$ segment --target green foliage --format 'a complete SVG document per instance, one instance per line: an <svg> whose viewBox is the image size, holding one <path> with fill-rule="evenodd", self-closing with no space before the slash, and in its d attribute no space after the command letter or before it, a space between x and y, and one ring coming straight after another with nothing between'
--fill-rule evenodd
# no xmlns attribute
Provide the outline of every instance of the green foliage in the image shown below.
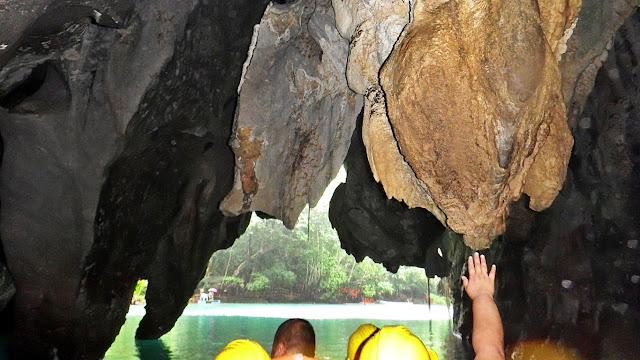
<svg viewBox="0 0 640 360"><path fill-rule="evenodd" d="M264 275L259 273L255 273L254 276L253 281L247 284L247 290L252 291L261 291L268 290L270 287L270 280Z"/></svg>
<svg viewBox="0 0 640 360"><path fill-rule="evenodd" d="M295 273L287 269L283 263L276 263L274 266L266 270L265 271L263 276L265 277L273 289L274 288L288 289L295 286L297 277Z"/></svg>
<svg viewBox="0 0 640 360"><path fill-rule="evenodd" d="M229 276L225 276L224 278L223 276L222 282L228 285L243 285L244 283L243 279L237 277Z"/></svg>
<svg viewBox="0 0 640 360"><path fill-rule="evenodd" d="M235 295L244 291L258 292L267 290L282 292L304 299L314 299L318 301L341 302L352 302L382 300L415 299L423 301L427 292L427 280L424 270L419 268L401 267L397 274L391 274L380 264L376 263L367 257L359 263L341 248L337 234L329 222L326 210L322 211L305 209L301 214L295 228L291 230L285 228L279 220L271 219L262 219L254 215L245 234L239 238L231 248L213 253L207 273L201 284L208 284L204 287L217 287L223 290L232 289ZM433 291L437 286L432 286L431 300L435 299Z"/></svg>
<svg viewBox="0 0 640 360"><path fill-rule="evenodd" d="M137 283L135 288L131 302L134 304L143 304L147 301L145 301L145 297L148 285L148 280L144 279L140 279Z"/></svg>
<svg viewBox="0 0 640 360"><path fill-rule="evenodd" d="M403 267L398 270L397 277L397 287L398 292L410 298L424 298L427 293L427 278L424 269L413 267Z"/></svg>
<svg viewBox="0 0 640 360"><path fill-rule="evenodd" d="M452 301L447 301L447 298L444 296L439 294L431 293L430 299L432 304L449 305L449 303Z"/></svg>

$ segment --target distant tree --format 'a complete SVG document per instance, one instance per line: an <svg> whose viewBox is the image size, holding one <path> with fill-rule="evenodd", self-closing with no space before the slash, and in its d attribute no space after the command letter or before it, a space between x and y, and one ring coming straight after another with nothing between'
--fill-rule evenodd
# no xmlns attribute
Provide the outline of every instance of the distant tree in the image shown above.
<svg viewBox="0 0 640 360"><path fill-rule="evenodd" d="M368 256L359 264L341 248L337 234L329 222L326 209L306 209L301 214L295 228L291 230L285 228L279 220L271 219L262 219L254 215L245 234L238 238L233 246L225 250L221 250L213 254L206 275L201 284L210 284L232 293L243 291L263 291L267 289L287 292L308 299L333 302L393 299L401 296L414 298L423 297L427 294L427 281L423 268L401 267L397 274L391 274L380 264L373 262Z"/></svg>
<svg viewBox="0 0 640 360"><path fill-rule="evenodd" d="M270 287L270 280L264 275L260 273L255 273L253 278L252 281L247 284L247 290L252 291L261 291L268 290Z"/></svg>
<svg viewBox="0 0 640 360"><path fill-rule="evenodd" d="M133 294L132 301L130 301L134 304L145 304L146 302L145 297L148 285L148 280L144 279L139 279L141 280L138 280Z"/></svg>
<svg viewBox="0 0 640 360"><path fill-rule="evenodd" d="M297 277L295 273L287 269L286 265L283 263L277 263L265 271L263 276L267 278L272 289L284 289L289 290L295 288L296 282Z"/></svg>
<svg viewBox="0 0 640 360"><path fill-rule="evenodd" d="M355 267L352 281L353 285L362 289L363 294L366 298L379 299L383 298L385 293L389 294L389 293L393 292L392 275L385 269L383 265L376 263L368 257L365 257L362 262L358 263Z"/></svg>
<svg viewBox="0 0 640 360"><path fill-rule="evenodd" d="M397 289L398 295L403 294L410 298L424 298L427 293L427 278L424 269L420 268L401 266L397 273Z"/></svg>

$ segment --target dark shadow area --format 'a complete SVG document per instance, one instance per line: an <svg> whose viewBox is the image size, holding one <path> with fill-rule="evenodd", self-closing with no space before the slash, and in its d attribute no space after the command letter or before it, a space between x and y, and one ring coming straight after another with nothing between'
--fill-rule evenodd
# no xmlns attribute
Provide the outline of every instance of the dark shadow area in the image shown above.
<svg viewBox="0 0 640 360"><path fill-rule="evenodd" d="M163 341L164 340L136 340L135 344L138 354L140 360L168 360L172 359L171 351L168 347Z"/></svg>
<svg viewBox="0 0 640 360"><path fill-rule="evenodd" d="M57 112L66 110L69 105L71 97L69 88L66 80L63 74L50 62L46 62L35 67L27 78L21 83L20 83L5 96L0 99L0 106L5 108L12 112L24 114L39 114Z"/></svg>
<svg viewBox="0 0 640 360"><path fill-rule="evenodd" d="M442 277L448 275L451 265L448 256L446 244L441 240L446 228L428 210L420 208L409 208L406 204L395 199L388 199L381 184L374 179L368 162L365 148L362 138L362 130L363 112L357 117L357 124L352 137L350 147L344 165L347 172L347 181L336 189L332 198L329 211L329 219L339 236L342 247L359 261L368 256L375 261L383 264L390 271L395 272L400 265L416 266L423 267L430 278L436 275Z"/></svg>
<svg viewBox="0 0 640 360"><path fill-rule="evenodd" d="M44 83L47 73L48 68L47 63L44 63L36 66L22 83L20 83L14 87L4 96L0 98L0 106L9 110L12 110L26 99L36 93Z"/></svg>

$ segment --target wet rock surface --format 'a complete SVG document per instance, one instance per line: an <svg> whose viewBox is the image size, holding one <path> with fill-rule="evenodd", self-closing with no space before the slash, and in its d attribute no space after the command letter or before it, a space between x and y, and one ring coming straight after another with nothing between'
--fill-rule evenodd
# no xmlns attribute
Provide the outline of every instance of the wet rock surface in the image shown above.
<svg viewBox="0 0 640 360"><path fill-rule="evenodd" d="M512 206L507 223L507 232L497 240L486 253L499 265L497 302L505 324L505 337L508 344L529 339L557 339L575 349L585 359L635 359L640 353L640 347L632 334L640 332L640 309L639 284L640 261L638 244L640 205L637 179L640 169L638 111L637 96L640 84L635 74L638 70L638 55L637 44L640 37L640 17L637 13L628 19L616 35L608 55L595 80L595 85L573 132L575 142L566 182L550 208L538 214L525 208L526 203ZM466 312L463 296L459 295L456 319L464 334L471 330L470 314ZM455 285L452 293L462 294ZM456 263L456 252L450 254Z"/></svg>
<svg viewBox="0 0 640 360"><path fill-rule="evenodd" d="M345 158L357 114L361 107L361 97L349 89L344 72L348 51L348 43L336 30L334 13L330 0L304 0L280 5L273 3L267 8L259 26L254 32L254 40L239 89L238 107L231 142L236 158L235 185L220 208L228 214L238 214L249 211L261 211L282 220L287 227L293 228L302 209L308 204L314 205L318 201L327 185L336 175Z"/></svg>
<svg viewBox="0 0 640 360"><path fill-rule="evenodd" d="M292 225L305 203L313 204L346 156L347 183L337 189L329 214L345 248L359 259L368 255L394 271L400 265L424 266L429 275L448 275L455 304L454 323L467 339L471 329L469 306L458 280L471 249L447 225L467 235L467 244L482 248L499 270L497 301L504 320L507 344L528 338L559 339L579 350L585 358L634 359L640 354L635 337L640 331L640 219L640 138L638 106L639 15L630 16L639 1L552 1L532 9L529 2L503 3L484 19L496 35L487 51L473 51L488 44L474 40L473 21L456 12L470 2L447 0L401 1L334 1L335 16L329 0L284 1L272 4L262 20L268 1L45 1L0 3L0 76L0 129L4 151L0 171L0 263L5 261L17 291L3 312L13 290L6 271L0 270L0 328L10 327L12 353L20 358L99 359L122 325L136 280L149 278L147 314L138 328L137 338L156 338L170 330L204 272L212 251L229 246L247 225L248 215L225 216L259 209ZM489 203L491 221L477 225L478 233L460 231L446 206L456 203L447 194ZM437 64L451 73L443 78L392 58L379 73L388 56L425 58L424 50L441 51ZM427 42L412 54L410 36L394 42L414 9L415 21L406 32L440 23L440 31L427 31L427 39L456 39L452 42ZM423 121L413 115L439 113L445 120L488 113L500 126L481 128L479 123ZM450 49L465 49L464 68L441 61ZM435 170L466 175L429 183L420 177ZM403 98L404 86L418 75L429 86ZM472 89L491 90L479 99L459 88L466 78ZM346 86L366 98L361 124L354 132L360 98ZM474 146L491 155L490 162L474 161ZM537 118L535 126L516 127L523 118ZM444 190L445 206L432 192L440 185ZM571 153L564 123L576 141ZM467 206L474 219L484 207ZM467 106L475 101L487 101L486 106ZM465 161L438 162L447 156ZM218 208L226 196L225 214ZM447 126L460 130L439 133ZM465 26L450 26L456 18ZM425 154L438 155L430 163Z"/></svg>
<svg viewBox="0 0 640 360"><path fill-rule="evenodd" d="M549 206L563 182L572 141L567 125L560 86L561 79L556 54L548 41L558 42L556 31L548 35L539 24L545 20L540 10L529 2L499 2L490 6L484 2L474 4L451 1L432 7L425 1L417 1L412 19L380 72L381 85L386 97L389 121L401 155L407 163L410 174L416 177L416 185L427 189L424 197L410 201L428 209L436 208L441 212L448 227L465 235L465 243L474 248L486 248L494 237L504 232L508 205L524 192L530 195L532 209L541 210ZM389 176L378 170L383 186L391 186ZM575 19L567 18L561 23L569 28ZM568 9L564 14L576 16L579 2L576 9ZM495 47L505 39L511 46Z"/></svg>
<svg viewBox="0 0 640 360"><path fill-rule="evenodd" d="M594 34L587 23L575 28L580 36L568 46L567 60L560 65L561 70L581 66L584 72L579 75L585 79L594 68L602 70L594 72L595 89L588 99L581 99L584 83L576 82L569 122L575 142L566 180L557 198L548 210L538 213L530 209L530 197L524 196L509 206L505 233L497 238L484 253L498 265L498 287L496 298L505 326L505 340L508 345L527 339L549 339L562 341L578 351L584 358L605 359L633 359L640 353L632 335L638 331L638 266L637 216L640 203L636 181L638 165L636 109L638 14L626 21L606 51L603 33ZM469 303L457 279L465 272L464 261L473 250L461 243L461 236L446 230L439 239L452 265L449 270L452 294L455 301L454 323L464 336L470 340L472 322ZM599 19L593 27L602 29L621 19L619 15L634 9L629 2L619 3L615 16L607 17L594 10L597 5L585 1L584 18ZM338 228L357 229L362 220L384 211L382 207L369 207L356 222L347 217L333 216ZM361 210L372 196L349 199L349 207ZM344 188L359 194L352 169ZM605 53L586 60L584 52L595 52L598 47ZM367 108L375 118L382 110L372 106ZM576 48L576 43L593 44L595 48ZM349 240L343 240L345 248L355 253ZM384 254L384 250L373 248L367 254ZM333 199L332 207L348 201ZM349 192L339 192L340 198L350 197ZM350 152L346 165L353 162ZM340 234L345 239L358 237ZM377 221L366 230L380 225ZM606 15L613 9L602 9Z"/></svg>
<svg viewBox="0 0 640 360"><path fill-rule="evenodd" d="M15 294L16 288L12 277L6 265L0 262L0 313L4 310L12 299Z"/></svg>
<svg viewBox="0 0 640 360"><path fill-rule="evenodd" d="M640 38L639 17L637 13L628 19L615 36L609 55L597 75L594 88L573 132L576 142L569 168L571 175L561 192L562 196L550 209L549 214L537 216L530 238L541 240L525 245L522 264L526 274L524 288L531 314L524 320L529 333L542 332L567 341L582 349L588 357L630 359L639 356L640 348L628 335L640 331L640 305L638 277L633 278L640 270L640 259L636 240L640 234L640 196L637 179L640 174L640 132L637 94L640 89L640 82L635 74L638 70L638 54L637 45ZM534 316L536 310L540 312L541 316Z"/></svg>
<svg viewBox="0 0 640 360"><path fill-rule="evenodd" d="M228 145L241 70L251 39L252 27L259 21L267 3L241 1L218 3L191 1L117 1L86 4L67 3L62 7L46 1L36 4L2 4L2 27L24 32L19 37L3 32L0 42L0 129L5 144L0 179L1 214L0 229L8 266L19 286L12 307L11 352L21 358L99 359L114 339L124 321L135 283L140 278L148 276L150 301L138 337L157 337L170 330L204 271L212 251L226 247L246 228L247 217L224 217L217 207L233 182L233 154ZM34 10L22 13L20 6ZM26 16L3 16L8 13ZM102 325L94 326L98 317Z"/></svg>

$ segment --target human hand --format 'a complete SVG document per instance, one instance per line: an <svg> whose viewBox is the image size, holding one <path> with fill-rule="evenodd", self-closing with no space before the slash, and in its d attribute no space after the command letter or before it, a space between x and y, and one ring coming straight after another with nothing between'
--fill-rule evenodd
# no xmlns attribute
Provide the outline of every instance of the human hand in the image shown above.
<svg viewBox="0 0 640 360"><path fill-rule="evenodd" d="M487 267L486 260L484 255L480 255L476 252L473 256L469 256L468 261L468 267L469 277L463 276L461 277L465 290L471 299L473 300L478 297L483 295L487 295L493 298L495 289L494 286L495 282L496 266L492 265L490 272L487 273Z"/></svg>

